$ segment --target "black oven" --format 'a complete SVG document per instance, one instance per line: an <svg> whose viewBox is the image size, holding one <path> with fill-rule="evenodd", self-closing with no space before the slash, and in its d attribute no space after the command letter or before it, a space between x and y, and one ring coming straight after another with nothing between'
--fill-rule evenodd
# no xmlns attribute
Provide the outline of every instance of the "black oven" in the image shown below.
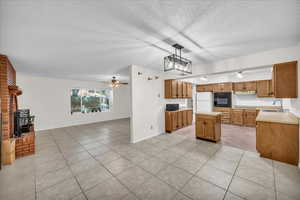
<svg viewBox="0 0 300 200"><path fill-rule="evenodd" d="M217 107L231 107L232 101L232 97L231 99L232 93L230 92L226 92L222 93L214 93L214 106Z"/></svg>

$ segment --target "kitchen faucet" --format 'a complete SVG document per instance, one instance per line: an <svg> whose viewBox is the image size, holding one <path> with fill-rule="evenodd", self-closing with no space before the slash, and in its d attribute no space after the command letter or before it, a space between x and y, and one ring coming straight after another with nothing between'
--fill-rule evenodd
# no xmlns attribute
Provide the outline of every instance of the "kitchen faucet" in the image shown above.
<svg viewBox="0 0 300 200"><path fill-rule="evenodd" d="M273 100L272 106L273 105L277 104L276 103L276 102L280 102L280 108L279 112L284 112L283 106L283 102L282 99L277 99Z"/></svg>

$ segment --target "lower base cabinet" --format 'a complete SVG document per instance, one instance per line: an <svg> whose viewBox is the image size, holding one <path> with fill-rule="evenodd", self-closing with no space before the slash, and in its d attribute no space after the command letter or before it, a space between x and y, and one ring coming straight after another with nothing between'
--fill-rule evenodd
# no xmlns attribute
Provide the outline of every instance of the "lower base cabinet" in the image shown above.
<svg viewBox="0 0 300 200"><path fill-rule="evenodd" d="M219 112L223 113L221 115L221 122L225 124L230 124L231 122L231 108L227 107L214 107L213 110L215 112Z"/></svg>
<svg viewBox="0 0 300 200"><path fill-rule="evenodd" d="M187 110L170 111L166 111L165 114L165 126L166 132L171 132L187 126L192 125L193 114L193 110L191 109L185 109Z"/></svg>
<svg viewBox="0 0 300 200"><path fill-rule="evenodd" d="M216 142L220 140L221 136L221 115L210 115L200 114L196 114L196 138L206 139L209 140L214 141Z"/></svg>
<svg viewBox="0 0 300 200"><path fill-rule="evenodd" d="M299 125L268 122L256 122L256 148L259 153L263 157L295 165L298 165L299 159Z"/></svg>

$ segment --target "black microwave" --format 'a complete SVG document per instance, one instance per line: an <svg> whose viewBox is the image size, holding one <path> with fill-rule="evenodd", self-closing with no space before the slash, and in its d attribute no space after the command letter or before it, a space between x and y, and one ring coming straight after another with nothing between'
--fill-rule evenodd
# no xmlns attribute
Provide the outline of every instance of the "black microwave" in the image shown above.
<svg viewBox="0 0 300 200"><path fill-rule="evenodd" d="M214 106L217 107L231 107L232 103L232 93L230 92L226 92L222 93L214 93Z"/></svg>

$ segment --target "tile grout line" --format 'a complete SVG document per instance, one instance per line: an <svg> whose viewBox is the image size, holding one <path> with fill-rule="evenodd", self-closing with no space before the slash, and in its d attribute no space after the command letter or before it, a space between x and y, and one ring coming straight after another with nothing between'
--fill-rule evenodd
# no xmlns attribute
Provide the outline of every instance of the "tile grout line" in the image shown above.
<svg viewBox="0 0 300 200"><path fill-rule="evenodd" d="M184 183L182 187L179 188L181 189L177 189L173 186L168 183L166 183L163 179L162 181L164 182L173 188L175 188L177 191L176 195L174 197L179 193L189 198L190 199L192 199L181 191L192 179L193 178L195 177L198 178L196 174L200 171L203 167L210 159L212 157L216 154L219 149L210 157L210 158L206 160L198 170L193 174L189 172L188 173L192 174L192 176ZM179 167L172 165L177 161L172 162L174 163L168 164L171 165L179 169L182 169L180 168ZM155 176L160 180L162 180L159 177ZM193 150L189 151L186 153L193 151ZM181 170L183 170L187 172L187 171L183 169ZM184 157L184 155L181 156ZM177 160L179 160L178 158ZM203 180L202 178L201 180Z"/></svg>
<svg viewBox="0 0 300 200"><path fill-rule="evenodd" d="M273 174L274 180L274 186L275 196L275 200L277 200L278 196L277 198L277 189L276 185L277 187L276 182L275 169L275 164L273 160L272 161Z"/></svg>
<svg viewBox="0 0 300 200"><path fill-rule="evenodd" d="M237 171L240 165L240 163L243 157L244 157L245 151L243 151L243 153L240 159L239 160L238 164L233 174L230 182L228 186L224 195L223 200L225 200L225 198L229 190L230 186L232 182L235 177ZM245 199L243 197L240 198ZM238 195L237 195L237 196L241 197Z"/></svg>
<svg viewBox="0 0 300 200"><path fill-rule="evenodd" d="M105 165L96 159L95 158L95 156L93 156L86 148L85 150L90 156L96 160L97 163L101 166L110 174L122 185L129 191L129 193L125 195L120 199L122 199L126 197L126 195L128 195L130 193L134 195L136 198L140 200L140 197L139 199L133 191L132 191L117 178L117 175L115 175L107 169ZM121 156L121 158L125 159L131 162L130 160L129 160L125 157L112 149L108 147L110 149L114 152ZM91 190L91 189L96 187L98 185L102 183L99 183L97 184L87 190ZM88 199L84 191L83 191L85 198L88 200ZM135 165L127 169L132 168L136 166L136 164L132 162ZM84 146L83 145L79 143L79 145L83 147L84 149ZM68 134L73 138L69 133ZM114 160L110 162L116 161ZM78 184L80 185L79 182ZM104 143L103 145L105 145Z"/></svg>
<svg viewBox="0 0 300 200"><path fill-rule="evenodd" d="M62 152L60 147L55 139L56 138L53 138L55 143L56 143L57 146L59 151L62 155L65 161L67 166L71 173L72 173L73 177L78 185L81 191L81 192L84 196L86 200L88 200L88 199L82 188L77 179L75 175L71 169L69 164L68 161L67 161L65 156ZM65 133L69 135L69 133L63 130ZM79 194L73 197L71 198L73 198L79 195ZM51 136L53 137L52 133ZM62 183L64 181L63 179Z"/></svg>

